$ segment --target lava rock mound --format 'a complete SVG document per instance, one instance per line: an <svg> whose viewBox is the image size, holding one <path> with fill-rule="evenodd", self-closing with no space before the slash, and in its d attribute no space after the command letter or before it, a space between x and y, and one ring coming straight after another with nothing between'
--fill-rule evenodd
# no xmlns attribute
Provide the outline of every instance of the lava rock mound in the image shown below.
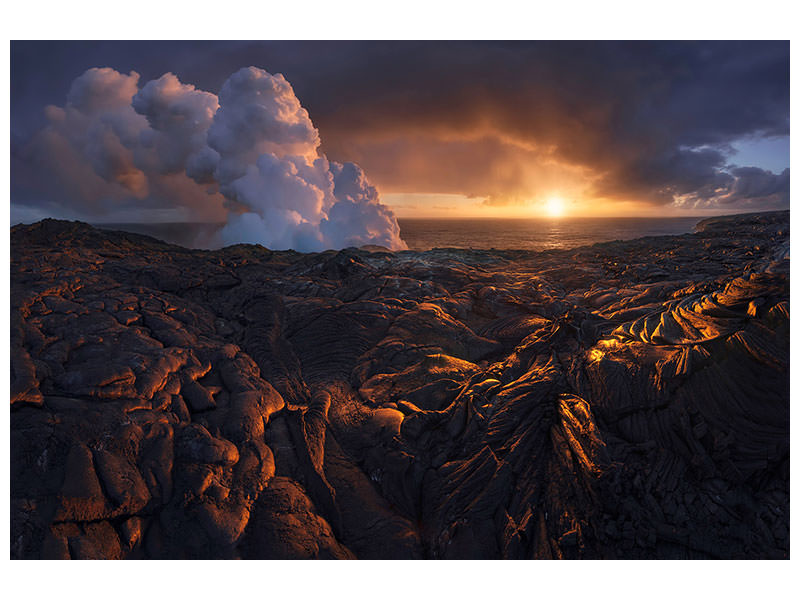
<svg viewBox="0 0 800 600"><path fill-rule="evenodd" d="M97 230L85 224L48 220L11 229L11 552L12 558L446 558L788 558L789 549L789 212L709 219L694 234L598 244L569 250L539 252L436 249L428 252L388 252L377 248L302 255L243 244L214 251L189 250L136 234Z"/></svg>

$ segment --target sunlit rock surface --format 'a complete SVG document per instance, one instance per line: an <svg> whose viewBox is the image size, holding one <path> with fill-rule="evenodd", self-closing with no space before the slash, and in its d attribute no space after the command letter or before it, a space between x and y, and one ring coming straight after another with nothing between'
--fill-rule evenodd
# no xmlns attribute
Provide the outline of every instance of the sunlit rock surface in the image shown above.
<svg viewBox="0 0 800 600"><path fill-rule="evenodd" d="M442 250L390 253L375 249L303 254L240 245L213 252L187 250L138 235L95 230L85 224L51 221L13 228L11 239L11 556L21 558L781 558L789 554L789 226L786 212L707 220L691 235L606 243L572 250L543 252Z"/></svg>

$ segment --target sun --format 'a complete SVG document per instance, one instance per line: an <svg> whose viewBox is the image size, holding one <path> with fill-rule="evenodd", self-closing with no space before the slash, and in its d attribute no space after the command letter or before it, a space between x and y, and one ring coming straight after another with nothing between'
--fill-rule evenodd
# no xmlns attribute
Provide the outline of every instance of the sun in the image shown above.
<svg viewBox="0 0 800 600"><path fill-rule="evenodd" d="M549 216L554 218L563 216L565 209L564 201L560 197L553 196L548 199L545 203L544 207L545 211Z"/></svg>

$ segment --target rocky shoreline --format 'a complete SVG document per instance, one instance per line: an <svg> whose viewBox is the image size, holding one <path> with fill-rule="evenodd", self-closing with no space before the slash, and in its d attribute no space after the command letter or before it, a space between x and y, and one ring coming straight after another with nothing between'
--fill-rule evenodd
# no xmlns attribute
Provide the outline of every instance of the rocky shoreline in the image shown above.
<svg viewBox="0 0 800 600"><path fill-rule="evenodd" d="M454 250L390 252L374 248L304 254L240 245L216 251L189 250L136 234L102 231L81 223L48 220L11 230L11 557L26 558L788 558L789 549L789 212L707 219L694 234L642 239L547 252Z"/></svg>

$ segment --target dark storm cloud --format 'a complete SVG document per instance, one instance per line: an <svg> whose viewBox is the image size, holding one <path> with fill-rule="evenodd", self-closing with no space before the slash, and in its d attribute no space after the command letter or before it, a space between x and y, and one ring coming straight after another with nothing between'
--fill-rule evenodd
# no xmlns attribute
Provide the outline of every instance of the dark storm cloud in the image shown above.
<svg viewBox="0 0 800 600"><path fill-rule="evenodd" d="M615 199L667 204L677 200L699 206L786 205L789 196L773 190L788 182L789 174L765 171L758 177L729 165L735 162L730 144L745 137L789 135L789 42L107 42L101 43L63 42L12 44L12 146L22 144L43 122L41 106L61 101L70 82L90 66L110 66L122 72L136 70L145 82L171 70L181 80L216 94L231 71L252 64L285 75L321 133L323 149L333 160L355 160L382 191L448 192L487 197L497 203L515 200L556 181L569 168L589 182L589 193Z"/></svg>
<svg viewBox="0 0 800 600"><path fill-rule="evenodd" d="M754 205L758 206L766 202L771 206L778 207L788 206L790 181L788 168L777 174L755 167L741 167L733 169L732 173L736 178L731 190L730 196L721 200L725 204Z"/></svg>
<svg viewBox="0 0 800 600"><path fill-rule="evenodd" d="M333 116L318 110L317 123L328 132L326 149L332 154L342 153L360 161L379 183L390 177L391 164L384 164L374 148L391 140L408 139L410 133L434 140L466 140L478 131L488 143L502 144L512 164L516 146L532 146L553 151L549 158L590 169L599 175L594 192L661 203L672 201L672 195L714 189L729 178L723 172L730 154L730 143L746 135L775 136L788 135L788 43L570 43L543 44L482 44L416 45L392 59L377 51L370 60L383 63L373 99L367 87L331 83L340 102ZM456 178L459 171L494 186L493 195L524 193L528 185L523 169L517 177L495 178L496 162L487 161L481 166L467 159L442 170L442 180ZM424 139L416 147L424 154Z"/></svg>

